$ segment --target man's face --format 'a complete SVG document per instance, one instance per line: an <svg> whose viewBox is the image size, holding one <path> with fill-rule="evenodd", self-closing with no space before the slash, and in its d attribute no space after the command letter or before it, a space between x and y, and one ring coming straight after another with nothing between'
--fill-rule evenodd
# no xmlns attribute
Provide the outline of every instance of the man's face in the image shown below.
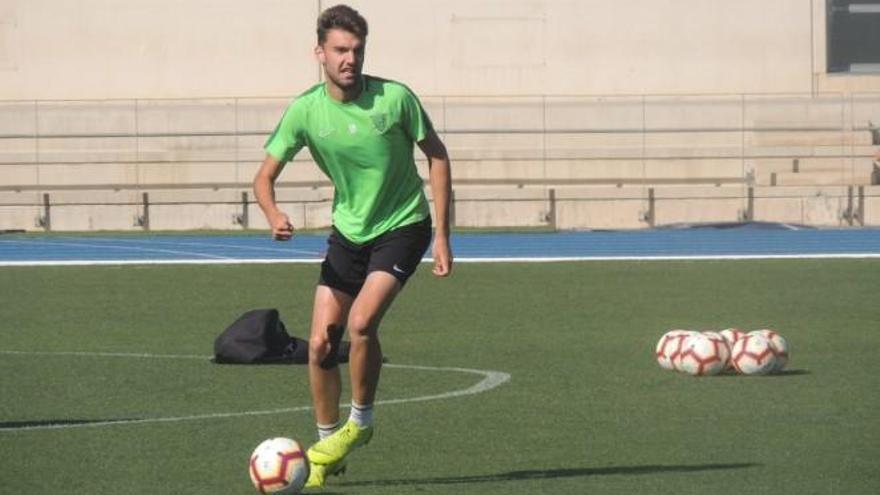
<svg viewBox="0 0 880 495"><path fill-rule="evenodd" d="M326 76L334 84L344 90L356 87L361 77L365 51L365 42L352 33L341 29L332 29L327 32L326 41L315 49L319 62L323 65Z"/></svg>

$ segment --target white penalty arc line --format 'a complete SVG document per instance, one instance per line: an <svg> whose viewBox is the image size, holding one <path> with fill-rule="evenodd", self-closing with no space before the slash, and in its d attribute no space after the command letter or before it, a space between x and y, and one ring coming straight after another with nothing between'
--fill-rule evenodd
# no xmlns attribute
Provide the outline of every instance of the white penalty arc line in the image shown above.
<svg viewBox="0 0 880 495"><path fill-rule="evenodd" d="M98 421L85 423L36 425L11 428L0 428L0 434L6 433L41 430L54 430L129 425L172 423L213 419L261 416L308 411L312 410L312 406L299 406L287 408L231 412L227 412L153 418ZM451 367L441 367L395 364L384 364L382 367L437 372L455 372L479 375L484 378L471 387L437 394L408 398L389 399L377 401L375 405L386 405L412 403L436 400L443 400L480 394L493 389L509 381L512 376L508 373L498 371ZM209 356L137 353L87 352L70 351L46 352L36 351L14 351L0 350L0 355L100 357L150 359L195 359L209 361Z"/></svg>

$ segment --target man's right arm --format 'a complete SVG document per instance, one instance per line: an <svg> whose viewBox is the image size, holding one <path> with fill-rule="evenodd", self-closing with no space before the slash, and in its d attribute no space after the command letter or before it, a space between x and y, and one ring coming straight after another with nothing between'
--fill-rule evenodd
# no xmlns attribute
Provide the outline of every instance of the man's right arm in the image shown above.
<svg viewBox="0 0 880 495"><path fill-rule="evenodd" d="M293 234L293 227L288 217L278 206L275 199L275 182L285 165L270 154L267 154L253 181L253 188L257 201L269 224L273 237L277 240L289 240Z"/></svg>

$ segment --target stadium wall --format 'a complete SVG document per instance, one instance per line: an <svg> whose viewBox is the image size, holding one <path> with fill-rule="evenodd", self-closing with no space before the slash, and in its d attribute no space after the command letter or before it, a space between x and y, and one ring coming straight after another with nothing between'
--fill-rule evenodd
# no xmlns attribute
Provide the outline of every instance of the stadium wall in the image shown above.
<svg viewBox="0 0 880 495"><path fill-rule="evenodd" d="M578 95L803 93L880 90L880 76L826 76L825 71L825 2L821 0L602 0L447 0L362 0L349 2L366 15L371 27L366 71L404 81L424 95ZM324 0L126 0L6 0L0 4L0 100L38 100L130 98L190 98L244 96L279 97L293 95L319 80L319 71L312 54L315 18L321 9L335 2Z"/></svg>
<svg viewBox="0 0 880 495"><path fill-rule="evenodd" d="M683 222L778 221L836 227L880 225L880 167L870 159L880 142L880 75L825 75L824 0L621 0L612 4L591 0L427 1L352 1L372 25L366 71L404 81L419 93L454 158L456 225L467 227L640 228ZM77 0L6 0L0 4L0 230L152 230L266 228L248 185L262 157L261 145L292 95L321 80L313 55L315 16L332 1L251 0ZM297 227L327 227L333 192L304 151L281 179L278 195Z"/></svg>

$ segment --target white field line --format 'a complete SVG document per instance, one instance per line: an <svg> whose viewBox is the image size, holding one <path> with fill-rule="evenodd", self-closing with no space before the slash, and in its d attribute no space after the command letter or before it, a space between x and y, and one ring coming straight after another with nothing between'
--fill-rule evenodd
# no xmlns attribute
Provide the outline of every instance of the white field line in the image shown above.
<svg viewBox="0 0 880 495"><path fill-rule="evenodd" d="M0 434L25 431L104 427L108 426L171 423L216 419L260 416L309 411L312 406L298 406L296 407L245 411L212 413L128 420L112 420L70 424L52 424L11 428L0 428ZM455 372L473 374L484 377L472 387L437 394L407 398L390 399L377 401L376 405L402 404L438 400L443 400L483 393L500 386L510 380L510 374L498 371L450 367L440 367L394 364L386 364L382 367L437 372ZM66 356L110 358L157 359L183 359L208 361L211 356L138 353L87 352L69 351L16 351L0 350L0 355L43 356Z"/></svg>
<svg viewBox="0 0 880 495"><path fill-rule="evenodd" d="M880 252L869 253L826 253L804 254L765 254L743 255L660 255L630 256L626 255L616 256L591 256L547 257L489 257L455 258L454 262L475 263L499 263L512 262L519 263L542 262L595 261L700 261L737 260L763 260L786 259L851 259L880 258Z"/></svg>
<svg viewBox="0 0 880 495"><path fill-rule="evenodd" d="M873 259L880 258L880 253L864 252L866 253L826 253L804 254L765 254L743 255L669 255L647 256L579 256L545 257L465 257L455 258L455 263L538 263L561 262L612 261L717 261L740 260L796 260L819 259ZM162 260L54 260L32 261L0 261L0 267L78 266L123 265L215 265L258 264L313 264L322 262L322 259L301 259L297 258L275 259L246 258L240 259L221 258L223 259L184 259ZM433 263L433 258L422 259L422 263Z"/></svg>
<svg viewBox="0 0 880 495"><path fill-rule="evenodd" d="M255 246L246 246L234 244L187 241L170 241L158 239L143 240L118 238L108 239L99 238L95 239L73 237L72 240L99 241L109 243L107 244L116 242L133 244L144 243L151 245L190 246L238 250L255 251L259 251L316 256L320 256L322 252L297 249L275 248L271 247Z"/></svg>
<svg viewBox="0 0 880 495"><path fill-rule="evenodd" d="M314 264L321 263L323 259L299 259L295 258L289 259L239 259L226 258L222 259L171 259L163 260L159 259L153 260L53 260L31 261L0 261L0 267L14 267L19 266L23 267L74 266L111 266L134 265L226 265L249 264Z"/></svg>
<svg viewBox="0 0 880 495"><path fill-rule="evenodd" d="M204 258L222 260L229 260L232 258L213 255L196 252L164 249L124 246L119 246L103 243L73 242L67 242L59 241L47 242L24 240L13 240L7 241L2 241L8 243L31 244L46 246L90 247L94 248L156 253L161 253L184 256L190 256L198 258Z"/></svg>

